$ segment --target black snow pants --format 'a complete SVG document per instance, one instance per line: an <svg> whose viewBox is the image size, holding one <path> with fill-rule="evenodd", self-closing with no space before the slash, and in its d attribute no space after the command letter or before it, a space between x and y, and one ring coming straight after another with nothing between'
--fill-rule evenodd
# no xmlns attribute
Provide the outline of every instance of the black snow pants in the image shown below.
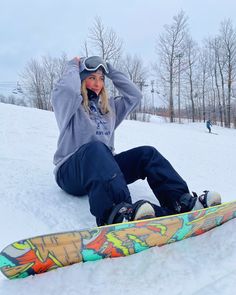
<svg viewBox="0 0 236 295"><path fill-rule="evenodd" d="M170 163L153 147L149 146L144 146L138 147L125 151L114 156L108 147L100 141L95 141L84 145L67 160L59 169L57 173L57 183L67 193L77 196L88 195L91 213L96 217L98 226L105 224L113 207L122 202L133 203L127 185L132 183L139 179L146 179L149 185L160 204L160 206L153 204L155 209L156 216L162 216L177 213L178 201L182 195L189 192L186 182L180 176L174 169Z"/></svg>

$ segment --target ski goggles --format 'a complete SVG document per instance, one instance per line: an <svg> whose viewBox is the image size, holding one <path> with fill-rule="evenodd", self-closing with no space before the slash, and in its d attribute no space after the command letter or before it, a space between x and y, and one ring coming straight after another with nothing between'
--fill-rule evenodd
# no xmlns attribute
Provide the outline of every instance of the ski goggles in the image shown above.
<svg viewBox="0 0 236 295"><path fill-rule="evenodd" d="M100 57L98 56L90 56L92 57L82 58L81 59L81 73L84 70L91 71L95 71L100 67L102 67L107 75L109 72L106 62Z"/></svg>

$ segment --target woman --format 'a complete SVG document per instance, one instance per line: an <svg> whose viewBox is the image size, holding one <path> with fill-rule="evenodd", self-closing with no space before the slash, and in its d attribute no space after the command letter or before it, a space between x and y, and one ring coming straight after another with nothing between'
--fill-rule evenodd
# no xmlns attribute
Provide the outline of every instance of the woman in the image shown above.
<svg viewBox="0 0 236 295"><path fill-rule="evenodd" d="M125 118L139 105L142 95L138 88L125 75L97 56L85 58L76 57L69 62L60 80L55 85L52 98L54 111L60 132L57 150L54 157L55 171L57 184L67 193L77 196L88 195L91 213L95 216L98 225L112 224L125 220L129 221L189 211L195 208L209 206L210 195L207 191L199 198L190 194L187 185L170 164L154 147L146 146L139 147L114 155L114 131ZM133 204L127 185L139 179L146 179L160 203L161 207L144 200L139 201ZM114 98L108 98L105 87L105 77L110 79L121 95ZM214 203L220 202L219 194L213 199Z"/></svg>

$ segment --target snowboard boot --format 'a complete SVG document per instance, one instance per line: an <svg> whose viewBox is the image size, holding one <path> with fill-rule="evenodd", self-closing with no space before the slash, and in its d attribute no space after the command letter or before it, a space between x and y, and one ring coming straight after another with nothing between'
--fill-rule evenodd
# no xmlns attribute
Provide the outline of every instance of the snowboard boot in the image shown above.
<svg viewBox="0 0 236 295"><path fill-rule="evenodd" d="M133 212L132 204L131 204L123 202L114 207L107 221L107 224L111 224L120 223L127 221L131 221L132 220Z"/></svg>
<svg viewBox="0 0 236 295"><path fill-rule="evenodd" d="M141 200L136 202L133 204L133 213L132 220L140 220L154 218L156 217L154 208L151 203L145 200Z"/></svg>
<svg viewBox="0 0 236 295"><path fill-rule="evenodd" d="M176 212L180 213L197 210L221 204L221 197L219 193L213 191L209 191L205 190L202 195L198 196L194 191L192 196L190 193L186 193L182 195L176 207Z"/></svg>
<svg viewBox="0 0 236 295"><path fill-rule="evenodd" d="M147 219L156 217L155 216L155 211L151 203L147 201L143 200L141 200L136 202L132 205L128 203L123 202L115 206L112 211L108 219L107 224L112 224L126 222L137 220Z"/></svg>
<svg viewBox="0 0 236 295"><path fill-rule="evenodd" d="M196 197L196 201L194 206L192 210L197 210L213 206L220 205L221 203L221 197L219 193L213 191L209 191L205 190L202 195L198 196L193 191L193 195L197 196Z"/></svg>

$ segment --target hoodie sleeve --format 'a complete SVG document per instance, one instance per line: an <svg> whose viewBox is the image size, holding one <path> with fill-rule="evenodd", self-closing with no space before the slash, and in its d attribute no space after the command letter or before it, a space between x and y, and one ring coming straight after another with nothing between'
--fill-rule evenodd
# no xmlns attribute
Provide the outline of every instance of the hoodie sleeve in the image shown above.
<svg viewBox="0 0 236 295"><path fill-rule="evenodd" d="M60 130L64 129L67 125L74 114L82 102L81 89L81 83L79 71L79 65L77 59L72 59L74 60L69 61L62 76L59 80L55 85L52 94L52 102L53 108L59 129Z"/></svg>
<svg viewBox="0 0 236 295"><path fill-rule="evenodd" d="M126 77L126 75L121 72L116 70L108 63L107 63L109 71L107 75L108 78L111 79L114 85L118 90L121 95L115 98L114 101L115 106L116 118L115 128L136 108L141 101L142 95L141 91L138 88L131 80Z"/></svg>

